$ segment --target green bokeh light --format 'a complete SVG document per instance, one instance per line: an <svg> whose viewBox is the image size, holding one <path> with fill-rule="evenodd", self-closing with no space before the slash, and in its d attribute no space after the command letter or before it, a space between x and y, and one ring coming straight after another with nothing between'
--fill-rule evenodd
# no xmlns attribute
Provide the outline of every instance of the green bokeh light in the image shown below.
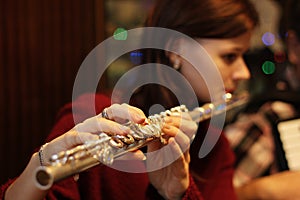
<svg viewBox="0 0 300 200"><path fill-rule="evenodd" d="M114 32L113 36L115 40L126 40L128 35L127 30L126 30L123 28L117 28Z"/></svg>
<svg viewBox="0 0 300 200"><path fill-rule="evenodd" d="M269 61L265 61L262 66L262 69L265 74L269 75L274 73L275 71L275 64L273 62Z"/></svg>

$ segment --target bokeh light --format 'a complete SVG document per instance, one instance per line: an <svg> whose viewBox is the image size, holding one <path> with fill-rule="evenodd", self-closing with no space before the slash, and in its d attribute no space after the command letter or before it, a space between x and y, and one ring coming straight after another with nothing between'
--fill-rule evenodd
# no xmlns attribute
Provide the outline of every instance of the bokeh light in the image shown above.
<svg viewBox="0 0 300 200"><path fill-rule="evenodd" d="M130 59L133 64L137 64L136 65L141 63L142 62L142 58L143 54L142 52L134 51L136 52L131 52L130 55Z"/></svg>
<svg viewBox="0 0 300 200"><path fill-rule="evenodd" d="M276 68L274 63L270 61L265 61L262 66L262 70L265 74L269 75L274 73L275 72L275 68Z"/></svg>
<svg viewBox="0 0 300 200"><path fill-rule="evenodd" d="M113 36L115 40L126 40L128 35L127 30L126 30L123 28L117 28L114 32Z"/></svg>
<svg viewBox="0 0 300 200"><path fill-rule="evenodd" d="M266 46L270 46L274 44L275 42L275 36L274 34L270 32L265 32L267 33L264 33L262 37L262 41Z"/></svg>
<svg viewBox="0 0 300 200"><path fill-rule="evenodd" d="M274 61L278 63L284 63L285 62L287 57L286 58L286 53L282 51L278 51L274 53Z"/></svg>

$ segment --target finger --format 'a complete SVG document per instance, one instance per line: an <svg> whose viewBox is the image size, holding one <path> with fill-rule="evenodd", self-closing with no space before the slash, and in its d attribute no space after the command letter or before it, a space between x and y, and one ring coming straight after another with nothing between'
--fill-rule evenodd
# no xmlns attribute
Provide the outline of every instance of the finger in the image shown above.
<svg viewBox="0 0 300 200"><path fill-rule="evenodd" d="M147 152L153 152L159 149L164 146L160 141L152 141L154 142L150 142L147 146Z"/></svg>
<svg viewBox="0 0 300 200"><path fill-rule="evenodd" d="M97 116L90 118L81 123L76 125L73 129L74 131L81 132L98 133L103 132L113 135L119 134L122 135L131 133L129 128L118 123L104 118L100 118Z"/></svg>
<svg viewBox="0 0 300 200"><path fill-rule="evenodd" d="M185 112L172 112L170 116L176 117L180 117L180 118L188 120L192 120L192 119L190 115L191 114L189 114Z"/></svg>
<svg viewBox="0 0 300 200"><path fill-rule="evenodd" d="M182 152L180 147L177 143L174 138L170 138L168 142L172 151L173 155L173 159L175 160L172 165L173 165L174 170L173 170L175 174L174 174L177 178L182 179L182 178L186 178L187 174L188 162L187 163L184 155L183 152Z"/></svg>
<svg viewBox="0 0 300 200"><path fill-rule="evenodd" d="M165 167L173 163L177 160L181 160L181 164L187 162L189 162L188 155L189 157L189 153L183 153L180 146L179 145L174 138L172 138L172 137L168 139L168 144L166 145L161 146L161 148L155 150L153 149L149 151L149 147L154 143L150 143L148 146L148 151L146 155L147 157L146 161L147 167L149 171L160 169ZM180 162L176 163L179 164Z"/></svg>
<svg viewBox="0 0 300 200"><path fill-rule="evenodd" d="M163 135L164 137L167 136L171 137L175 137L177 133L177 129L175 129L175 127L170 124L172 123L165 123L162 128Z"/></svg>
<svg viewBox="0 0 300 200"><path fill-rule="evenodd" d="M67 150L79 145L80 145L87 141L96 140L100 138L97 135L85 132L82 132L80 133L72 129L66 133L52 140L52 141L48 143L47 147L47 151L48 156L58 153L58 152Z"/></svg>
<svg viewBox="0 0 300 200"><path fill-rule="evenodd" d="M86 132L78 132L74 130L71 130L66 133L65 133L63 138L66 146L66 148L70 148L74 147L78 145L80 145L88 141L95 140L99 139L99 136Z"/></svg>
<svg viewBox="0 0 300 200"><path fill-rule="evenodd" d="M182 158L183 158L183 153L180 146L176 141L174 138L169 138L168 143L169 147L171 150L174 161L175 160Z"/></svg>
<svg viewBox="0 0 300 200"><path fill-rule="evenodd" d="M176 116L168 116L170 117L165 117L164 122L165 122L164 126L169 125L174 126L178 128L187 135L188 135L189 138L192 138L196 132L198 128L198 127L197 123L187 118L183 118Z"/></svg>
<svg viewBox="0 0 300 200"><path fill-rule="evenodd" d="M184 134L181 130L173 126L167 125L166 124L162 130L164 134L171 137L175 137L176 142L178 143L182 150L184 152L188 150L190 144L190 140L188 136Z"/></svg>
<svg viewBox="0 0 300 200"><path fill-rule="evenodd" d="M189 149L191 148L188 148L184 153L184 157L186 162L189 163L190 163L190 154Z"/></svg>
<svg viewBox="0 0 300 200"><path fill-rule="evenodd" d="M181 153L180 147L174 151L170 144L168 139L168 144L161 147L162 148L157 149L154 151L149 151L149 146L153 144L149 144L148 149L146 162L147 168L150 172L151 171L164 168L164 167L168 166L181 156L182 152Z"/></svg>
<svg viewBox="0 0 300 200"><path fill-rule="evenodd" d="M128 152L121 156L115 159L118 160L138 160L142 161L146 159L146 158L143 152L139 150L132 152Z"/></svg>
<svg viewBox="0 0 300 200"><path fill-rule="evenodd" d="M125 104L114 104L111 106L107 108L107 113L110 119L112 119L118 122L123 122L127 120L132 121L136 123L141 123L145 122L146 118L146 117L142 110L124 103Z"/></svg>
<svg viewBox="0 0 300 200"><path fill-rule="evenodd" d="M183 153L184 152L185 152L189 150L190 144L190 140L188 136L184 134L181 130L178 129L178 132L174 139L175 139L176 142L180 147Z"/></svg>

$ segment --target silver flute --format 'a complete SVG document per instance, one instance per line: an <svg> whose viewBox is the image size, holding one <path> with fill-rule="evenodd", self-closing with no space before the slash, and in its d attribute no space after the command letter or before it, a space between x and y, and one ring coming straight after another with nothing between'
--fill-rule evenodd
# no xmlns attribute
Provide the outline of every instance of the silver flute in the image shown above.
<svg viewBox="0 0 300 200"><path fill-rule="evenodd" d="M227 93L222 103L218 104L207 103L201 107L197 107L190 111L183 105L178 106L160 113L148 117L148 123L145 125L137 124L132 122L128 122L124 125L130 128L130 134L126 135L109 135L105 133L99 133L99 140L92 140L68 150L60 152L51 156L49 163L49 165L38 167L35 172L35 178L36 186L45 190L50 188L53 184L55 182L79 173L97 165L102 163L106 165L111 165L114 161L114 159L119 157L128 152L137 150L155 140L159 140L163 143L166 143L161 130L164 123L164 118L177 112L185 112L189 114L194 122L200 122L210 118L210 117L245 104L248 100L248 95L244 94L237 96L232 96L231 94Z"/></svg>

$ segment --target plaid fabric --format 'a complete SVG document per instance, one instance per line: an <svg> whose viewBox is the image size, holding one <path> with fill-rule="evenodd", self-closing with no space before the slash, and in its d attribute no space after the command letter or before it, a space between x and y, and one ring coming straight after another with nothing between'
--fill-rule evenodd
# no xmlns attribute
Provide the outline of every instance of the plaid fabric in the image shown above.
<svg viewBox="0 0 300 200"><path fill-rule="evenodd" d="M251 114L243 114L238 117L238 120L233 123L226 126L225 133L236 156L235 171L233 181L234 186L240 186L255 178L262 176L267 172L272 173L276 172L275 153L275 146L274 137L272 132L273 128L268 117L271 114L281 120L291 118L295 116L294 108L289 104L276 101L274 102L268 102L261 107L257 113Z"/></svg>
<svg viewBox="0 0 300 200"><path fill-rule="evenodd" d="M234 186L240 186L255 178L263 175L270 168L274 161L274 143L272 133L272 128L270 124L266 118L265 118L263 113L259 112L255 114L241 115L238 120L234 123L229 125L225 127L225 133L227 137L236 156L235 170L233 182Z"/></svg>

